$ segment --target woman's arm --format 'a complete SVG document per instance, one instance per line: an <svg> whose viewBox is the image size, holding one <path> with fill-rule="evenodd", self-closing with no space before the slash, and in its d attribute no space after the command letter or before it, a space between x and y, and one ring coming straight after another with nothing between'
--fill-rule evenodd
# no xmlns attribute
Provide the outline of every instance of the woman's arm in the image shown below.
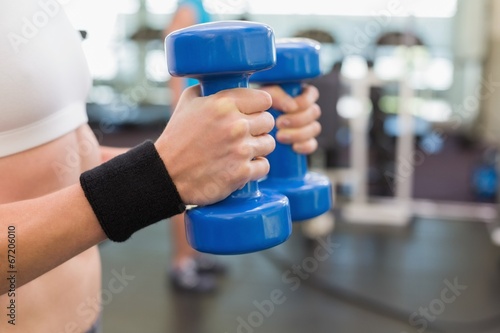
<svg viewBox="0 0 500 333"><path fill-rule="evenodd" d="M13 274L8 271L14 271L16 288L34 279L105 239L106 237L97 220L80 186L74 185L63 190L39 198L7 204L0 205L0 242L2 250L0 254L0 295L8 292L10 285L8 277ZM7 252L7 243L10 239L14 242L15 252ZM12 267L7 268L8 261L15 257L15 262ZM14 236L8 237L9 229Z"/></svg>
<svg viewBox="0 0 500 333"><path fill-rule="evenodd" d="M174 115L155 145L183 201L188 204L209 204L220 200L248 181L262 178L269 170L268 162L263 157L272 151L274 144L268 133L274 124L269 114L265 112L271 105L271 97L265 93L250 89L238 89L222 92L209 97L198 97L199 92L197 86L186 90ZM0 247L6 250L0 251L0 295L9 291L9 271L15 271L16 288L34 279L103 240L107 237L102 228L80 185L73 186L39 198L0 205ZM280 91L273 91L275 107L285 109L283 129L291 136L290 142L305 143L307 150L316 130L314 125L317 112L314 102L317 97L315 90L309 90L285 106L286 97L280 97ZM9 258L7 250L9 229L14 230L15 236L16 259L13 268L6 269ZM107 157L123 153L128 149L105 147L102 155ZM205 187L215 190L204 194L198 190Z"/></svg>
<svg viewBox="0 0 500 333"><path fill-rule="evenodd" d="M261 179L269 170L269 162L263 157L274 149L274 141L268 133L275 124L271 116L264 111L271 106L271 98L267 93L250 89L233 89L207 97L199 97L199 89L194 87L186 90L173 117L162 134L155 143L155 149L168 173L150 174L141 172L142 177L152 177L149 181L162 180L169 176L175 186L173 190L164 190L181 198L185 204L210 204L221 200L250 180ZM90 203L94 200L87 200L88 192L84 192L80 185L74 185L57 192L34 199L0 205L0 275L0 294L8 293L10 286L9 275L15 274L15 286L19 287L43 274L105 239L102 216L109 215L110 211L94 211ZM131 189L127 181L116 186L127 190L113 191L108 195L115 207L124 207L129 203L144 201L143 197L155 198L155 192L141 184ZM119 171L133 165L151 164L136 155L122 155L128 163L117 163L123 167L113 169L111 173L103 173L105 166L98 167L100 179L113 181ZM114 230L127 227L132 232L174 214L162 211L161 218L151 221L142 221L136 226L124 225L119 222L112 225ZM15 233L15 263L7 269L9 254L7 250L9 226ZM102 197L97 180L93 190ZM150 209L149 204L136 209L146 211ZM212 192L199 192L204 188L211 188ZM120 210L113 210L112 213L121 214ZM134 185L135 176L129 181ZM110 190L109 181L106 189Z"/></svg>

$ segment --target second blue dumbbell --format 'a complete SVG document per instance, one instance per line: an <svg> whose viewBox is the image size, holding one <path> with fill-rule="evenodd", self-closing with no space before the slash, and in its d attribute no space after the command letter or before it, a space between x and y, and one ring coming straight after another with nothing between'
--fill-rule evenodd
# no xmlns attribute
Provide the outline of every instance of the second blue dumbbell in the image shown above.
<svg viewBox="0 0 500 333"><path fill-rule="evenodd" d="M301 221L321 215L331 209L332 203L332 196L331 183L327 177L318 173L308 172L306 156L296 153L290 145L277 142L275 150L267 157L270 162L271 168L267 178L259 183L261 188L275 190L287 196L290 202L292 221ZM313 40L301 38L276 40L276 66L270 69L255 73L250 78L251 82L267 85L278 84L292 97L296 97L302 93L302 81L308 79L320 76L320 65L319 58L320 44ZM275 109L269 109L275 118L283 113ZM276 128L271 133L276 136Z"/></svg>

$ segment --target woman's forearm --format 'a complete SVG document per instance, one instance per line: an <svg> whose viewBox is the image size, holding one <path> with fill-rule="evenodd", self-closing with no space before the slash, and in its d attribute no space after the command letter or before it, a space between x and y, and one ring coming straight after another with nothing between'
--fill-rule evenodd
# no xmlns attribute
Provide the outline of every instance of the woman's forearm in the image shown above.
<svg viewBox="0 0 500 333"><path fill-rule="evenodd" d="M8 276L15 276L15 286L19 287L54 268L80 253L106 239L105 235L79 184L67 188L39 198L0 205L0 268L0 295L8 292L10 284Z"/></svg>

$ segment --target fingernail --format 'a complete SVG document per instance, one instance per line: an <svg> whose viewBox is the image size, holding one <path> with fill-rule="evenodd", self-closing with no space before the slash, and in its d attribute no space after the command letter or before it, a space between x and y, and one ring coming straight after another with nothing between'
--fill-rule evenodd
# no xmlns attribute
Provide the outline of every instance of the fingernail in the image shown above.
<svg viewBox="0 0 500 333"><path fill-rule="evenodd" d="M277 126L283 128L283 127L287 127L290 126L291 123L289 119L285 118L279 118L277 121Z"/></svg>
<svg viewBox="0 0 500 333"><path fill-rule="evenodd" d="M291 141L291 136L289 134L277 133L277 140L283 143L287 143Z"/></svg>

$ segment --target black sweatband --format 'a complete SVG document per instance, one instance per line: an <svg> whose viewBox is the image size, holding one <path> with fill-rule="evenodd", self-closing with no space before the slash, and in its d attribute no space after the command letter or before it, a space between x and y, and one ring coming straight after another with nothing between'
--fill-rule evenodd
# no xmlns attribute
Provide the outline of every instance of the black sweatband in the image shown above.
<svg viewBox="0 0 500 333"><path fill-rule="evenodd" d="M150 140L115 158L93 169L83 173L80 177L80 184L104 232L110 240L118 242L125 241L135 232L149 225L174 215L181 213L185 210L185 206L165 166L154 145Z"/></svg>

